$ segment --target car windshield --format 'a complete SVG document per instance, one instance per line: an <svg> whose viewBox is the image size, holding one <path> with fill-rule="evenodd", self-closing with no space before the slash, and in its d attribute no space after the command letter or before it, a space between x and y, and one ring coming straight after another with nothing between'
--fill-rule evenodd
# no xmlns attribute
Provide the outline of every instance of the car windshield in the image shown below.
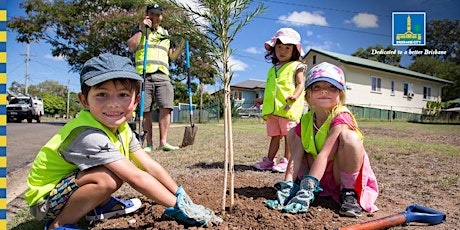
<svg viewBox="0 0 460 230"><path fill-rule="evenodd" d="M28 104L30 103L30 99L24 98L15 98L11 100L9 104Z"/></svg>

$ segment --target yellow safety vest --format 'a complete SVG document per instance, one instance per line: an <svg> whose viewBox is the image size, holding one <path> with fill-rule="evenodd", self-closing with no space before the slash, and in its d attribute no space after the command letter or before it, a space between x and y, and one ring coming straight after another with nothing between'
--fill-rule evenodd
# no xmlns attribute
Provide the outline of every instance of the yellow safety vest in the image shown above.
<svg viewBox="0 0 460 230"><path fill-rule="evenodd" d="M353 115L345 106L342 106L335 111L331 113L326 120L315 134L314 131L314 110L312 110L302 116L301 121L301 139L302 145L305 151L313 156L313 158L316 158L323 146L328 136L330 130L330 126L333 119L339 114L343 112L347 112L351 115L353 122L354 126L356 127L355 131L356 131L362 140L363 135L359 129L356 121Z"/></svg>
<svg viewBox="0 0 460 230"><path fill-rule="evenodd" d="M102 130L109 138L111 142L115 144L123 155L129 159L129 144L133 137L132 132L126 121L118 129L122 142L121 142L117 136L106 127L99 122L86 110L82 110L77 118L70 121L55 135L43 146L37 155L31 167L27 181L28 187L24 197L28 204L32 206L36 204L47 197L52 189L59 183L62 178L78 168L76 165L68 162L62 157L58 151L61 145L73 130L78 127L86 126L96 128Z"/></svg>
<svg viewBox="0 0 460 230"><path fill-rule="evenodd" d="M170 43L168 31L160 27L158 29L152 32L152 30L149 30L148 48L147 57L146 69L146 73L153 73L159 70L160 71L169 76L169 55ZM145 35L143 34L141 38L140 42L135 52L135 63L136 69L139 74L143 74L144 55Z"/></svg>
<svg viewBox="0 0 460 230"><path fill-rule="evenodd" d="M290 109L286 110L284 109L286 105L286 96L294 94L296 86L295 74L297 66L301 63L297 61L294 61L284 64L277 72L274 66L270 68L267 76L267 80L264 92L262 115L265 120L268 115L273 115L286 118L294 121L299 122L301 116L303 111L305 98L304 97L304 92L299 96L295 102L289 102Z"/></svg>

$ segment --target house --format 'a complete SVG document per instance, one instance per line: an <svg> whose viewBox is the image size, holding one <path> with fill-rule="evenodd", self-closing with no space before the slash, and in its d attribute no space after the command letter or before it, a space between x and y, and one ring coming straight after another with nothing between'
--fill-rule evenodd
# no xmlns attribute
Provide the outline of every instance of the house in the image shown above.
<svg viewBox="0 0 460 230"><path fill-rule="evenodd" d="M231 94L232 94L236 104L240 105L241 108L250 108L255 106L254 99L259 98L263 98L264 88L265 90L265 83L267 83L263 80L251 79L247 79L249 80L246 80L230 86L231 90Z"/></svg>
<svg viewBox="0 0 460 230"><path fill-rule="evenodd" d="M303 60L307 63L309 69L315 65L325 61L336 65L343 69L346 79L346 87L347 93L346 104L358 108L368 108L367 113L382 113L381 118L392 116L394 120L398 115L409 114L422 115L428 101L432 101L441 102L442 88L454 82L427 75L406 69L362 58L316 49L310 49Z"/></svg>

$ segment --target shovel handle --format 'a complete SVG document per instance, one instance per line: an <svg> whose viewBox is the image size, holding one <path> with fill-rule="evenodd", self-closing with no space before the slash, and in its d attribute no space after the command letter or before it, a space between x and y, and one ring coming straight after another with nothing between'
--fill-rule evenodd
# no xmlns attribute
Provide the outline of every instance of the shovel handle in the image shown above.
<svg viewBox="0 0 460 230"><path fill-rule="evenodd" d="M394 215L387 216L377 219L357 224L339 228L334 229L337 230L363 230L376 229L380 229L387 228L393 226L397 226L405 223L406 221L406 217L402 214L392 214Z"/></svg>

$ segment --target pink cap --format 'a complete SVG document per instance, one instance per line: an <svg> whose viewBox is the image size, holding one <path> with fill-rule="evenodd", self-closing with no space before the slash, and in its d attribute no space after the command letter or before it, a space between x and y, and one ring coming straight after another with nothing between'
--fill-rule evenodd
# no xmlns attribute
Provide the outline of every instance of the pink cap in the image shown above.
<svg viewBox="0 0 460 230"><path fill-rule="evenodd" d="M265 49L268 50L275 46L277 39L278 39L284 44L292 44L296 45L296 47L301 56L304 56L304 52L302 48L301 47L301 37L299 33L293 29L291 28L281 28L276 32L275 36L271 38L271 40L265 42Z"/></svg>
<svg viewBox="0 0 460 230"><path fill-rule="evenodd" d="M330 63L326 62L323 62L313 67L307 74L306 80L305 89L309 87L312 84L319 81L324 81L328 82L336 87L340 90L344 90L345 82L345 77L343 72L342 69Z"/></svg>

